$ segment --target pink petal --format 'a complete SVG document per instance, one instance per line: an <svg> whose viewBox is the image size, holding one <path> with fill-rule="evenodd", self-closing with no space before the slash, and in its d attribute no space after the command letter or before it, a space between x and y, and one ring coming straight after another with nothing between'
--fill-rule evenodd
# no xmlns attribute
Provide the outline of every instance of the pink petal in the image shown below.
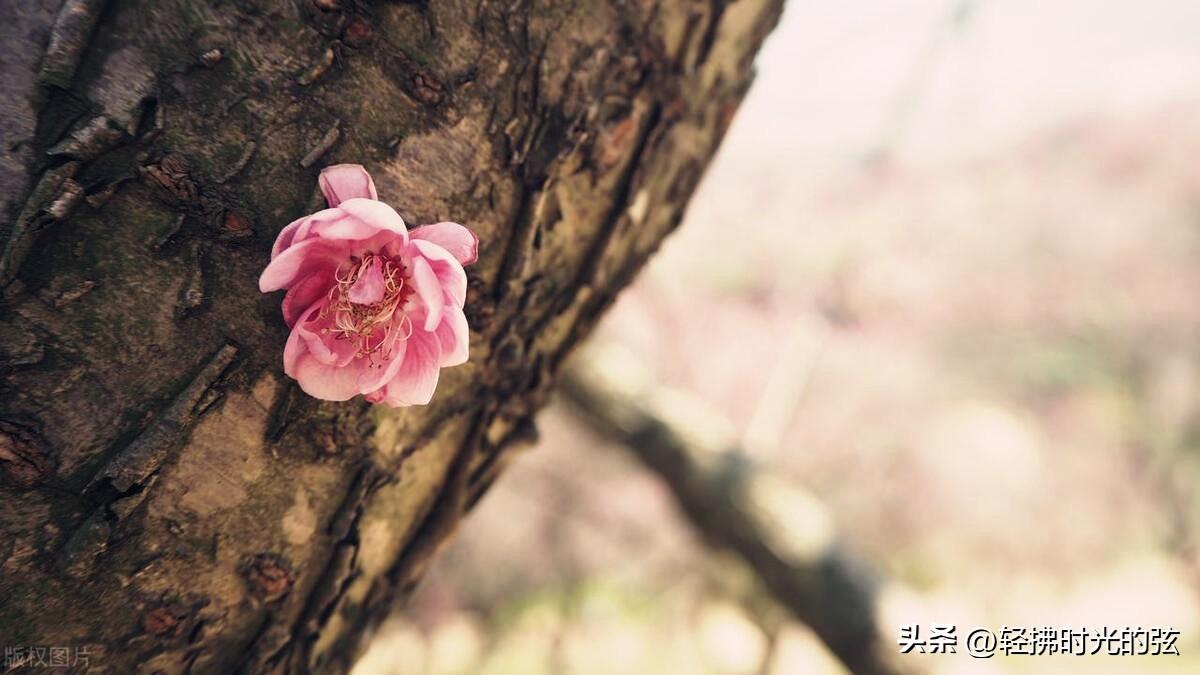
<svg viewBox="0 0 1200 675"><path fill-rule="evenodd" d="M417 295L421 300L426 310L426 314L423 326L425 331L433 331L441 320L445 297L441 284L429 263L424 257L413 257L412 266L412 277Z"/></svg>
<svg viewBox="0 0 1200 675"><path fill-rule="evenodd" d="M289 247L270 262L261 274L259 282L260 291L264 293L290 287L305 277L325 269L335 269L340 258L338 247L326 241L317 239L304 241Z"/></svg>
<svg viewBox="0 0 1200 675"><path fill-rule="evenodd" d="M305 216L292 222L283 228L277 236L272 249L271 258L273 259L292 244L296 233L302 224L310 218L310 216Z"/></svg>
<svg viewBox="0 0 1200 675"><path fill-rule="evenodd" d="M305 352L297 358L291 375L296 379L302 389L311 396L324 400L337 401L345 401L360 393L358 383L361 369L360 362L365 362L365 359L356 360L345 366L335 366L320 362L310 353Z"/></svg>
<svg viewBox="0 0 1200 675"><path fill-rule="evenodd" d="M378 198L375 186L368 172L359 164L340 164L326 167L321 172L319 176L319 185L327 201L331 207L335 207L345 200L353 198L365 198L374 200Z"/></svg>
<svg viewBox="0 0 1200 675"><path fill-rule="evenodd" d="M358 393L357 380L360 370L352 364L348 367L340 367L323 363L307 350L311 343L304 339L301 331L293 330L285 346L284 353L284 373L295 379L303 390L310 395L321 399L338 401L347 400Z"/></svg>
<svg viewBox="0 0 1200 675"><path fill-rule="evenodd" d="M340 218L316 230L319 236L329 239L366 239L381 231L388 231L401 235L402 239L407 239L407 229L403 220L389 204L378 201L356 198L343 201L338 208L348 217Z"/></svg>
<svg viewBox="0 0 1200 675"><path fill-rule="evenodd" d="M466 274L458 260L444 248L428 241L414 239L411 243L410 250L415 249L417 253L428 260L452 305L460 307L464 306L467 287L467 279Z"/></svg>
<svg viewBox="0 0 1200 675"><path fill-rule="evenodd" d="M345 217L344 211L334 208L329 208L301 217L290 223L281 230L273 245L271 259L276 257L290 246L315 236L312 229L315 225Z"/></svg>
<svg viewBox="0 0 1200 675"><path fill-rule="evenodd" d="M319 318L318 314L325 303L319 302L298 321L293 330L304 342L308 353L321 362L333 366L346 366L356 357L357 347L351 340L339 339L332 333L322 331L332 325L332 317Z"/></svg>
<svg viewBox="0 0 1200 675"><path fill-rule="evenodd" d="M321 210L297 220L293 223L297 226L289 244L294 245L302 241L315 237L314 228L345 217L345 213L339 208L334 207ZM284 237L284 232L281 232L276 244ZM291 227L290 224L286 230Z"/></svg>
<svg viewBox="0 0 1200 675"><path fill-rule="evenodd" d="M430 401L437 384L440 370L439 363L441 357L439 344L434 335L421 331L416 331L409 339L403 363L395 376L386 386L382 402L390 406L424 405Z"/></svg>
<svg viewBox="0 0 1200 675"><path fill-rule="evenodd" d="M385 295L385 280L378 258L373 258L367 270L363 272L349 290L347 297L350 302L358 304L372 304L380 301Z"/></svg>
<svg viewBox="0 0 1200 675"><path fill-rule="evenodd" d="M324 269L302 279L291 287L283 299L282 308L284 319L289 328L293 327L302 314L308 310L313 304L327 295L334 282L333 278L332 269Z"/></svg>
<svg viewBox="0 0 1200 675"><path fill-rule="evenodd" d="M450 253L462 265L467 265L476 261L478 254L478 237L469 229L457 223L449 222L441 222L436 224L424 225L413 229L410 234L413 239L420 239L436 244Z"/></svg>
<svg viewBox="0 0 1200 675"><path fill-rule="evenodd" d="M341 203L338 207L323 210L302 219L291 239L291 245L316 237L333 240L359 241L369 239L382 232L399 235L402 240L407 240L406 227L401 217L389 206L382 202L359 198L352 198Z"/></svg>
<svg viewBox="0 0 1200 675"><path fill-rule="evenodd" d="M328 400L346 400L356 394L376 391L396 376L403 364L407 345L400 330L393 330L384 349L376 353L373 361L356 355L357 348L351 341L332 339L319 331L327 320L317 318L323 303L319 302L306 311L287 341L284 352L284 372L300 382L302 389L314 396ZM387 359L381 357L386 353Z"/></svg>
<svg viewBox="0 0 1200 675"><path fill-rule="evenodd" d="M301 355L307 354L307 348L296 331L292 331L289 336L285 344L284 353L284 373L290 377L295 378L296 366Z"/></svg>
<svg viewBox="0 0 1200 675"><path fill-rule="evenodd" d="M359 391L369 396L381 390L396 376L403 364L407 349L407 340L401 338L404 334L397 328L393 329L390 339L390 345L385 345L375 356L375 363L364 369L359 381ZM388 357L383 360L384 353Z"/></svg>
<svg viewBox="0 0 1200 675"><path fill-rule="evenodd" d="M443 319L435 332L440 344L442 357L440 364L443 367L450 367L460 365L468 360L469 334L469 328L464 314L461 309L455 308L445 310Z"/></svg>

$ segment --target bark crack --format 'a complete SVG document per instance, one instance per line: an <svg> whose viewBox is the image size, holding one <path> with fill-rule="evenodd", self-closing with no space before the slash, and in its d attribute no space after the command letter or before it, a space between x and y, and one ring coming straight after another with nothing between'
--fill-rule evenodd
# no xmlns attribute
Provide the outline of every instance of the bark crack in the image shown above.
<svg viewBox="0 0 1200 675"><path fill-rule="evenodd" d="M235 359L238 349L227 343L211 357L200 371L151 424L94 476L85 489L84 496L100 504L70 536L56 558L56 568L70 576L83 577L90 573L96 560L106 549L114 526L129 516L145 499L162 465L172 450L178 447L197 419L213 403L209 395Z"/></svg>

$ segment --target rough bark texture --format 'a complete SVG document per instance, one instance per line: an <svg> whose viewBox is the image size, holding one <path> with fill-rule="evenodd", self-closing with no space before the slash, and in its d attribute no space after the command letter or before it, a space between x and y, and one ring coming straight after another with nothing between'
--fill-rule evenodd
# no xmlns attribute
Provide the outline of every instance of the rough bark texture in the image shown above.
<svg viewBox="0 0 1200 675"><path fill-rule="evenodd" d="M415 582L433 553L495 477L512 447L532 438L531 420L563 358L675 225L749 83L753 56L780 13L781 0L696 1L482 0L365 3L352 0L20 0L0 4L4 45L0 172L0 195L8 211L0 238L0 644L85 648L91 673L345 672L366 633ZM477 231L482 259L470 269L471 363L445 372L432 405L400 411L315 401L302 395L280 372L285 332L277 295L260 296L255 282L280 227L321 205L314 178L323 164L361 162L374 174L381 194L410 224L455 219Z"/></svg>

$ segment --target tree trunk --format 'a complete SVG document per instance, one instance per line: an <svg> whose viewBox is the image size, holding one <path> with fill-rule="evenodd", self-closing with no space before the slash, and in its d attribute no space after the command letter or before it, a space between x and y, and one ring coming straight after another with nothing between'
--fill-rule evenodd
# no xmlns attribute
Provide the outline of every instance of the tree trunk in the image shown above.
<svg viewBox="0 0 1200 675"><path fill-rule="evenodd" d="M66 649L92 673L346 672L365 635L416 582L431 556L499 472L512 447L533 439L531 416L545 398L561 361L674 227L750 81L753 55L779 16L781 0L640 1L464 0L365 3L351 0L19 0L0 5L0 34L9 53L0 67L1 195L7 209L0 284L0 646ZM381 195L411 224L455 219L479 234L482 255L470 273L471 361L446 372L430 406L400 410L309 399L280 373L285 335L277 294L262 296L255 285L277 231L290 220L323 206L315 186L321 165L362 162L373 173Z"/></svg>

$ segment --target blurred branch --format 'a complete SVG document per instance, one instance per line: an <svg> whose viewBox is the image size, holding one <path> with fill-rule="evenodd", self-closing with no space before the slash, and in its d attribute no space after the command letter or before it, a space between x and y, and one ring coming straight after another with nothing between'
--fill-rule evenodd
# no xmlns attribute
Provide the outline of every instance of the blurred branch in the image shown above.
<svg viewBox="0 0 1200 675"><path fill-rule="evenodd" d="M876 617L877 582L868 568L837 544L828 512L809 493L753 464L723 427L723 416L693 398L654 386L634 356L586 349L569 367L558 388L568 404L588 426L600 434L627 447L668 485L684 514L711 545L736 553L749 567L768 592L797 619L808 625L835 655L856 675L897 675L914 672L910 665L898 663L896 647L880 633Z"/></svg>

